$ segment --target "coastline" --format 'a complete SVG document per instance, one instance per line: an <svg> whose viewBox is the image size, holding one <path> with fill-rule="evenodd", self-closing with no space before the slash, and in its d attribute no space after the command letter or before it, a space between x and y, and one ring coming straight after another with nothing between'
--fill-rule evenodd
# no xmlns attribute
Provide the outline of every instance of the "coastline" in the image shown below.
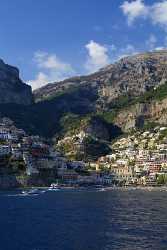
<svg viewBox="0 0 167 250"><path fill-rule="evenodd" d="M64 187L60 187L59 191L75 190L78 191L137 191L141 190L146 191L167 191L167 186L139 186L135 187L131 186L125 187L121 187L115 186L117 187L112 186L108 187L93 187L93 186L88 187L84 187L66 186L62 186ZM11 188L5 189L0 189L0 192L4 192L19 191L35 189L48 191L50 187L48 186L30 186L28 187Z"/></svg>

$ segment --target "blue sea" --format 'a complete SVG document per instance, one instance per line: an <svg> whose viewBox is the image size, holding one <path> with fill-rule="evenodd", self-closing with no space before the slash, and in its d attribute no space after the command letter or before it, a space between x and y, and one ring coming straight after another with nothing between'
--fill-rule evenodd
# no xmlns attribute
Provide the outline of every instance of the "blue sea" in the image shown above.
<svg viewBox="0 0 167 250"><path fill-rule="evenodd" d="M20 194L20 191L14 192L0 192L0 250L148 250L167 250L167 191L157 191L133 190L129 191L125 190L115 190L102 192L86 190L78 191L69 190L67 191L48 192L37 195L31 195L25 196Z"/></svg>

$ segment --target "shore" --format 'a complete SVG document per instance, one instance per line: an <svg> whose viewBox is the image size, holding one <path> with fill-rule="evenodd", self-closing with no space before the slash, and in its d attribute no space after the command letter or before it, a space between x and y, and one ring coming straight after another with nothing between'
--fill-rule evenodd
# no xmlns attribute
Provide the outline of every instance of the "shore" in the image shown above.
<svg viewBox="0 0 167 250"><path fill-rule="evenodd" d="M134 191L138 190L149 191L167 191L167 186L139 186L135 187L131 186L125 187L112 186L106 187L93 187L95 186L83 187L67 186L66 186L59 187L59 190L75 190L82 191L86 190L93 191L95 190L100 191ZM32 186L28 187L23 187L7 189L2 189L0 190L1 192L6 191L13 191L28 190L33 189L44 190L48 191L50 187L44 186L46 187L36 186ZM56 189L55 191L57 191Z"/></svg>

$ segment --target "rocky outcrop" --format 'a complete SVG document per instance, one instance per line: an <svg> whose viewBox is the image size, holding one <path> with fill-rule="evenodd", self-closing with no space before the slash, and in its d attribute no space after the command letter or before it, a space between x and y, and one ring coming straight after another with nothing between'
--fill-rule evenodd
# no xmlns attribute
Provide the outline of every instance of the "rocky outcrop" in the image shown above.
<svg viewBox="0 0 167 250"><path fill-rule="evenodd" d="M104 83L100 89L100 93L102 97L106 97L110 101L122 95L126 95L127 94L133 96L138 96L144 93L152 88L164 83L167 79L167 52L166 50L159 52L146 53L124 58L119 61L113 65L107 67L100 71L102 75L101 81Z"/></svg>
<svg viewBox="0 0 167 250"><path fill-rule="evenodd" d="M0 61L0 104L12 103L19 104L27 105L32 104L33 100L32 91L30 86L22 82L20 78L19 77L19 70L16 68L12 66L10 66L6 64L1 60Z"/></svg>
<svg viewBox="0 0 167 250"><path fill-rule="evenodd" d="M110 141L110 140L115 138L116 136L121 134L121 129L117 126L115 126L111 124L109 124L99 117L97 116L93 116L89 118L89 120L85 123L81 124L80 129L80 131L84 131L84 133L97 139L106 141Z"/></svg>
<svg viewBox="0 0 167 250"><path fill-rule="evenodd" d="M92 119L92 120L88 125L83 128L83 130L85 133L90 135L94 137L95 138L101 139L104 140L109 140L110 138L109 130L105 124L99 119Z"/></svg>
<svg viewBox="0 0 167 250"><path fill-rule="evenodd" d="M146 122L158 124L164 125L162 124L167 124L167 98L165 98L161 101L155 101L155 100L149 103L138 103L135 105L130 106L120 111L115 118L114 122L117 126L121 127L124 132L128 132L130 130L134 128L142 128Z"/></svg>

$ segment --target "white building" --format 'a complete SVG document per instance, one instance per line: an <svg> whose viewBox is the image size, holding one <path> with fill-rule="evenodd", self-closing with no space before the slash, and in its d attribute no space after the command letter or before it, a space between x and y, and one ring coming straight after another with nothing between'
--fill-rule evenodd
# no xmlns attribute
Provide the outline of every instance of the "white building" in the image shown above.
<svg viewBox="0 0 167 250"><path fill-rule="evenodd" d="M1 129L0 134L0 139L3 140L9 140L11 137L10 133L6 132L8 131L2 131Z"/></svg>

